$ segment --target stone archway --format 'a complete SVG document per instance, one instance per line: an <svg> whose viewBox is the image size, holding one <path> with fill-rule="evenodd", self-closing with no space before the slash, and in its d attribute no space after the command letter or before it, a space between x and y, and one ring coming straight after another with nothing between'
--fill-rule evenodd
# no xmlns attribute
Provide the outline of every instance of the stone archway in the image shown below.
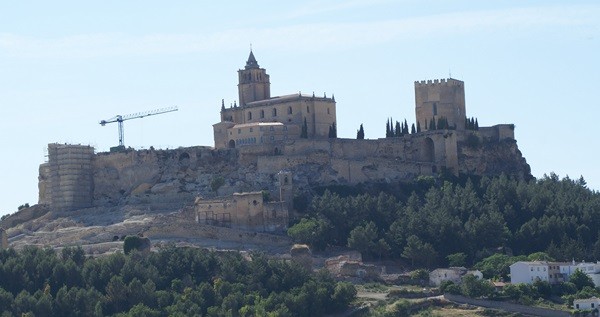
<svg viewBox="0 0 600 317"><path fill-rule="evenodd" d="M235 148L235 142L234 140L230 140L228 144L228 147L231 148Z"/></svg>

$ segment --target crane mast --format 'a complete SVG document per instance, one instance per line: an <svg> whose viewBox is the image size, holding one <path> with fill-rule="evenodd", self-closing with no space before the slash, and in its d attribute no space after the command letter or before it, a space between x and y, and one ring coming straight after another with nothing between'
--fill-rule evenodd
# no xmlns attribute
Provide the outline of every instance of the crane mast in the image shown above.
<svg viewBox="0 0 600 317"><path fill-rule="evenodd" d="M119 148L124 148L124 131L123 122L128 120L146 117L149 116L167 113L169 112L178 111L177 105L173 107L162 108L144 112L141 112L124 115L117 115L109 119L103 120L100 121L100 125L104 126L109 123L118 122L119 144Z"/></svg>

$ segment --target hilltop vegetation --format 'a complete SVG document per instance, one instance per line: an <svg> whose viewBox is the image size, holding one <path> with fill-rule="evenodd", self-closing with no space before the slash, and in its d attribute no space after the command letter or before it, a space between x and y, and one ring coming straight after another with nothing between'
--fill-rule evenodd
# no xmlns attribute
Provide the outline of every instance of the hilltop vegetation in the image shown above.
<svg viewBox="0 0 600 317"><path fill-rule="evenodd" d="M357 293L351 284L335 282L326 272L310 273L294 262L269 259L260 254L253 254L247 259L237 252L213 252L200 249L168 247L157 252L147 253L132 252L127 255L119 253L99 258L85 258L82 248L65 248L59 255L51 249L28 247L19 252L12 249L0 250L0 316L220 316L318 316L346 309Z"/></svg>
<svg viewBox="0 0 600 317"><path fill-rule="evenodd" d="M537 180L517 180L504 176L489 178L443 181L430 178L421 178L415 182L389 191L381 187L369 194L361 194L354 188L332 188L313 198L306 208L304 217L288 230L288 234L297 241L311 244L315 249L322 249L329 245L348 246L362 252L364 256L375 258L403 258L416 266L461 265L474 264L496 252L528 255L537 252L544 252L558 260L600 260L600 235L596 228L600 228L600 194L587 188L584 178L574 180L567 178L560 179L555 173Z"/></svg>

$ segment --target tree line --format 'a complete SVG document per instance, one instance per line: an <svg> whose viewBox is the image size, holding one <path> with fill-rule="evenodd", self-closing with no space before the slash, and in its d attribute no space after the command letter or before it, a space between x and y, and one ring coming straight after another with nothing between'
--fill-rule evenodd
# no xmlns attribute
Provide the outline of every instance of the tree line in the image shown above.
<svg viewBox="0 0 600 317"><path fill-rule="evenodd" d="M356 291L352 284L335 282L326 271L311 273L295 262L271 259L260 253L252 254L248 260L237 252L212 252L201 249L166 247L157 252L140 253L134 250L127 255L120 252L105 257L87 258L80 247L64 249L58 253L48 248L27 247L20 251L9 249L0 251L0 316L271 316L315 316L343 311L355 297Z"/></svg>
<svg viewBox="0 0 600 317"><path fill-rule="evenodd" d="M416 266L427 266L448 265L448 256L460 253L464 254L464 262L471 265L501 250L506 253L529 254L542 251L559 260L600 260L600 234L596 228L600 228L600 194L587 188L584 178L573 180L567 177L561 179L553 173L538 180L518 180L503 175L491 178L469 179L465 181L436 179L429 177L421 177L412 183L395 186L382 186L368 194L358 194L352 190L341 190L334 188L314 197L308 206L303 217L288 230L288 234L296 241L310 244L317 249L323 249L328 246L346 246L359 250L368 258L404 258Z"/></svg>

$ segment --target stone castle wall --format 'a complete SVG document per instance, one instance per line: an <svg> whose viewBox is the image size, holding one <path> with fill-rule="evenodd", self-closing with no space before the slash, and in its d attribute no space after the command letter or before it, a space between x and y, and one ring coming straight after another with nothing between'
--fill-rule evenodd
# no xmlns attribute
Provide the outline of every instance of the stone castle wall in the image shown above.
<svg viewBox="0 0 600 317"><path fill-rule="evenodd" d="M151 210L174 210L193 204L195 197L199 196L210 199L242 192L269 190L271 197L279 197L278 173L284 170L289 172L296 193L306 191L313 187L340 184L350 185L367 182L394 182L411 180L420 175L433 175L445 170L455 174L496 175L502 173L524 177L530 174L529 167L516 146L511 125L501 125L473 131L439 130L407 135L396 138L372 140L338 139L300 139L274 144L251 146L234 149L215 149L208 147L193 147L170 150L132 150L125 153L99 153L94 155L91 147L82 147L80 152L69 152L64 148L64 155L50 155L50 161L40 167L40 203L49 203L54 208L64 209L131 204L147 204ZM68 171L77 177L59 178L68 166L77 172Z"/></svg>

